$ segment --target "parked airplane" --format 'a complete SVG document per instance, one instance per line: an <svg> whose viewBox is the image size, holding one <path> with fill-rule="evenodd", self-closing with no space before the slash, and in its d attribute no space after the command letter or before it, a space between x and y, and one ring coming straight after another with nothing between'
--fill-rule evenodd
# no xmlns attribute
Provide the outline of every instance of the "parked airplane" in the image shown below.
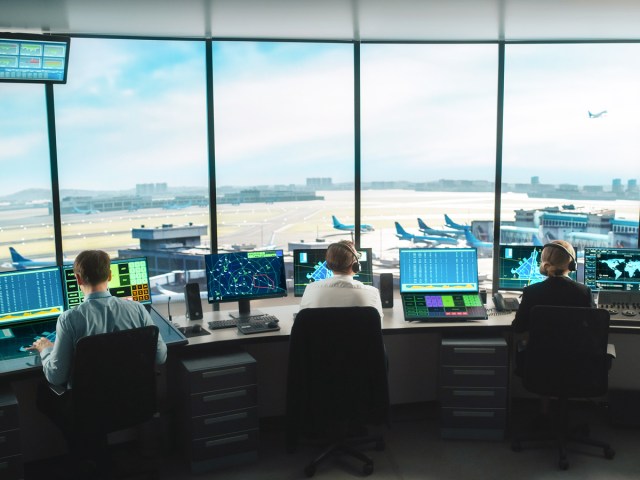
<svg viewBox="0 0 640 480"><path fill-rule="evenodd" d="M471 231L470 227L466 227L464 230L465 237L469 247L478 248L493 248L493 242L488 242L482 241L475 237Z"/></svg>
<svg viewBox="0 0 640 480"><path fill-rule="evenodd" d="M446 214L444 214L445 224L448 227L455 230L464 231L470 227L466 225L462 225L455 222Z"/></svg>
<svg viewBox="0 0 640 480"><path fill-rule="evenodd" d="M100 213L100 211L99 210L91 209L81 209L77 207L74 207L74 213L85 214L89 214Z"/></svg>
<svg viewBox="0 0 640 480"><path fill-rule="evenodd" d="M187 208L191 206L191 202L188 202L183 204L173 203L168 203L163 206L163 209L170 210L176 210L183 209Z"/></svg>
<svg viewBox="0 0 640 480"><path fill-rule="evenodd" d="M415 243L426 243L432 245L438 245L442 244L453 245L457 245L457 241L455 238L439 236L419 235L415 235L408 232L398 223L400 222L394 222L396 229L396 237L402 240L408 240Z"/></svg>
<svg viewBox="0 0 640 480"><path fill-rule="evenodd" d="M435 235L449 237L455 237L462 236L463 232L459 230L451 230L453 229L444 230L434 229L430 227L420 218L416 219L418 220L419 230L422 232L429 235Z"/></svg>
<svg viewBox="0 0 640 480"><path fill-rule="evenodd" d="M501 233L500 240L501 238L501 243L508 244L518 244L516 243L530 244L532 241L535 246L535 239L540 242L538 235L540 234L540 229L533 227L525 227L509 225L501 225L500 229Z"/></svg>
<svg viewBox="0 0 640 480"><path fill-rule="evenodd" d="M589 118L598 118L602 117L602 115L607 113L607 110L604 110L597 113L590 113L592 112L588 111Z"/></svg>
<svg viewBox="0 0 640 480"><path fill-rule="evenodd" d="M355 225L346 225L340 222L336 217L337 216L332 215L333 227L338 230L350 231L353 232L355 228ZM369 232L374 231L373 226L368 224L361 224L360 228L362 232Z"/></svg>
<svg viewBox="0 0 640 480"><path fill-rule="evenodd" d="M13 247L9 247L9 249L12 261L11 263L13 267L19 270L34 267L53 266L56 264L55 260L43 261L38 261L29 259L24 257L16 251Z"/></svg>

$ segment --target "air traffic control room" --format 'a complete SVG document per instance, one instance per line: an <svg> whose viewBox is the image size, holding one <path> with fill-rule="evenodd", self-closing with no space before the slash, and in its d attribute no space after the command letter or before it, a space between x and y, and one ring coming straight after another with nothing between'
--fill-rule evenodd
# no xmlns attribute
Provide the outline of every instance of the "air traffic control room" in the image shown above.
<svg viewBox="0 0 640 480"><path fill-rule="evenodd" d="M602 2L499 0L336 0L68 1L27 2L0 0L0 457L0 478L239 478L256 480L310 477L340 479L373 474L382 479L545 478L560 469L566 478L637 478L640 468L640 196L637 133L640 129L640 3L621 0ZM99 444L100 476L67 440L67 434L39 409L39 388L47 387L41 356L30 347L41 338L58 341L60 316L82 306L86 294L74 274L74 259L84 250L104 250L111 257L109 294L142 304L167 347L166 363L154 367L152 416L113 431ZM334 276L326 261L327 247L342 240L353 241L354 280L378 289L382 316L375 334L384 354L358 374L358 383L383 364L374 389L386 395L385 422L372 426L339 424L325 440L350 442L363 433L379 435L354 459L344 449L315 463L325 444L292 434L291 408L328 396L338 372L314 383L317 391L296 404L291 395L307 383L293 380L296 337L307 319L299 307L308 285ZM516 362L528 337L511 326L528 287L548 280L539 270L547 247L574 265L563 280L589 293L603 323L595 349L606 366L570 376L582 389L535 388ZM316 332L327 336L325 366L363 362L352 353L367 343L337 327ZM557 447L553 440L573 434L606 443ZM559 353L556 374L580 326L593 324L581 317ZM138 390L120 386L117 396L146 404ZM553 441L528 443L543 431ZM354 346L343 358L338 343ZM573 251L547 245L567 241ZM124 342L112 354L125 355Z"/></svg>

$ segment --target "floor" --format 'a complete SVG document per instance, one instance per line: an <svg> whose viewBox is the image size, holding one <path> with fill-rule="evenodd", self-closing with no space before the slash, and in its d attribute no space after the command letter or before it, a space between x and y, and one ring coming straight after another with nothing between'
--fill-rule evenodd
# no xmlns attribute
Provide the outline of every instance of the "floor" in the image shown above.
<svg viewBox="0 0 640 480"><path fill-rule="evenodd" d="M368 452L374 460L374 477L380 480L412 480L529 479L584 479L631 480L640 477L640 426L612 426L605 405L582 401L576 408L574 419L588 419L592 437L609 441L616 452L614 460L603 459L602 451L588 447L572 447L568 453L569 468L566 472L558 469L555 449L541 446L529 448L525 445L521 452L516 453L511 450L509 440L489 441L444 440L440 438L438 426L438 409L436 404L423 404L393 408L391 428L384 430L386 450ZM289 480L305 478L303 468L320 450L315 447L302 447L294 454L286 453L281 419L272 419L262 423L259 462L193 476L178 452L170 449L164 452L160 461L160 479L175 480L187 478L237 480ZM339 480L362 477L362 464L348 458L335 458L321 465L313 478ZM531 425L537 411L537 403L526 401L511 405L512 426L516 431ZM50 480L55 464L55 460L25 466L25 480L42 478L46 474Z"/></svg>

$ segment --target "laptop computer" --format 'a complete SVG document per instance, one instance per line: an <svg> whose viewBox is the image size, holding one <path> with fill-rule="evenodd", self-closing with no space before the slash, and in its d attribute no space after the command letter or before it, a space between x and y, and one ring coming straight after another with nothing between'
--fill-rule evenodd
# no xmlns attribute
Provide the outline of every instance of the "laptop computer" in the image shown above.
<svg viewBox="0 0 640 480"><path fill-rule="evenodd" d="M487 313L479 293L477 252L475 248L412 248L414 249L399 249L400 271L400 292L402 300L405 321L444 322L487 319Z"/></svg>

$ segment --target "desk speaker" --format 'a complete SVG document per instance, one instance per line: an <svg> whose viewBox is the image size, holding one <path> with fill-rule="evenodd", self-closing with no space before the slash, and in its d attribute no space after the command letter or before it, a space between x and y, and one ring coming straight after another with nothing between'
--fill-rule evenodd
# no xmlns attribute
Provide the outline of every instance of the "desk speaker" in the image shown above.
<svg viewBox="0 0 640 480"><path fill-rule="evenodd" d="M384 308L393 308L393 273L381 273L380 276L380 288L379 288L382 306Z"/></svg>
<svg viewBox="0 0 640 480"><path fill-rule="evenodd" d="M199 284L197 283L189 283L185 285L184 296L185 294L186 317L191 320L198 320L203 318L203 313L201 301L200 297Z"/></svg>

